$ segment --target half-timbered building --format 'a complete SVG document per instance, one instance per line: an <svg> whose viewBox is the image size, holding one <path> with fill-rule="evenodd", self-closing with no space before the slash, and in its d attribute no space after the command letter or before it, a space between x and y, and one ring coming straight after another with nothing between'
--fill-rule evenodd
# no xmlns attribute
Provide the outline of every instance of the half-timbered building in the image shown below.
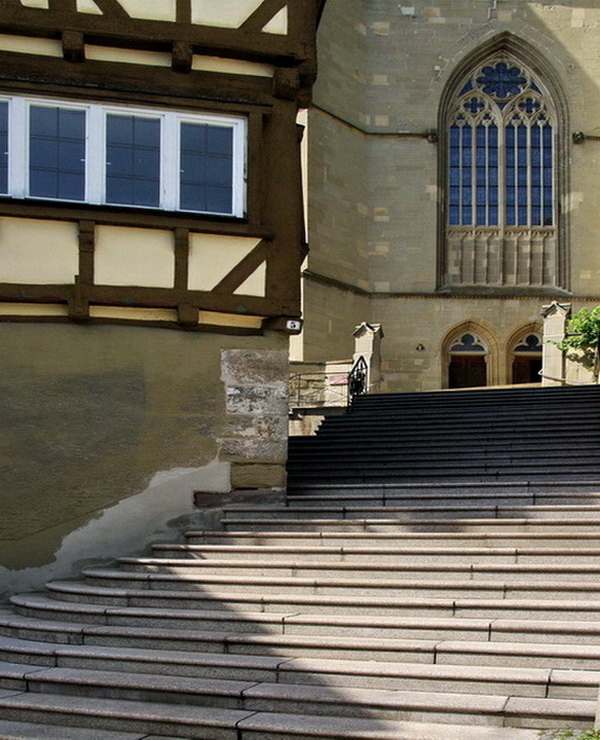
<svg viewBox="0 0 600 740"><path fill-rule="evenodd" d="M298 111L308 103L315 74L315 31L322 0L12 0L0 1L0 335L2 567L7 588L41 582L52 571L65 571L77 560L99 557L117 547L136 542L192 507L192 493L281 488L284 483L288 335L300 331L300 267L305 254Z"/></svg>

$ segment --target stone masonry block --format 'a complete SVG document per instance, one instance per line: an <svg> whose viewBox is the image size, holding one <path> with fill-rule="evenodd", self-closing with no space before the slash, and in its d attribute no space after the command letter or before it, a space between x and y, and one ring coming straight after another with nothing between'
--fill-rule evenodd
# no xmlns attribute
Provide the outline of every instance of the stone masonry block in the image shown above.
<svg viewBox="0 0 600 740"><path fill-rule="evenodd" d="M279 462L284 463L287 455L287 440L285 437L279 440L273 441L274 440L267 441L263 439L255 437L249 438L229 438L221 440L222 444L220 457L224 460L231 461L235 461L244 460L262 462Z"/></svg>
<svg viewBox="0 0 600 740"><path fill-rule="evenodd" d="M287 385L288 365L288 355L286 351L274 350L223 350L222 355L222 380L226 385L237 386L245 385L260 386L271 386L283 387Z"/></svg>
<svg viewBox="0 0 600 740"><path fill-rule="evenodd" d="M226 411L231 414L237 414L283 415L287 414L287 385L279 387L266 387L234 386L226 388Z"/></svg>
<svg viewBox="0 0 600 740"><path fill-rule="evenodd" d="M286 417L281 415L265 415L261 416L241 415L230 415L227 421L227 426L225 434L227 437L238 438L259 437L264 440L285 438L287 434L287 428L288 422Z"/></svg>

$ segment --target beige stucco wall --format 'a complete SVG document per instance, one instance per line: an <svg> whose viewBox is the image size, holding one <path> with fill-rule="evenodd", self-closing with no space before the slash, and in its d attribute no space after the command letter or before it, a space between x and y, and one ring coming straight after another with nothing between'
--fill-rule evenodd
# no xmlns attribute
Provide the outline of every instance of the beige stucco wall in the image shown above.
<svg viewBox="0 0 600 740"><path fill-rule="evenodd" d="M238 28L260 5L263 0L222 0L218 3L201 0L191 0L192 23L228 28ZM131 17L149 20L170 21L176 21L176 0L117 0L120 4ZM287 6L285 6L263 27L265 32L281 35L287 33L288 27L288 19ZM102 11L100 6L92 0L77 0L77 11L101 16ZM32 7L48 8L48 0L21 0L23 4Z"/></svg>
<svg viewBox="0 0 600 740"><path fill-rule="evenodd" d="M66 222L2 217L0 221L0 282L14 283L25 282L44 284L72 284L79 269L78 229L76 223Z"/></svg>
<svg viewBox="0 0 600 740"><path fill-rule="evenodd" d="M572 131L597 136L600 113L600 58L597 53L600 4L587 2L543 3L536 0L505 0L501 3L416 0L412 2L328 0L319 31L320 70L309 120L309 271L359 288L356 293L306 279L304 348L296 354L310 360L336 359L350 343L352 319L381 323L386 334L382 345L388 390L430 389L443 385L441 352L447 331L456 324L483 321L499 353L497 379L506 383L508 361L505 342L514 332L539 320L540 308L561 294L542 290L526 299L507 292L505 298L437 296L438 185L439 147L425 136L436 129L443 92L454 70L478 48L504 32L514 35L546 62L566 103L565 157L558 169L569 177L561 206L568 225L567 261L573 302L600 303L600 253L595 242L599 224L597 204L600 200L600 142L589 138L579 146L571 142ZM428 350L415 357L414 347L421 342ZM351 314L358 305L364 315Z"/></svg>
<svg viewBox="0 0 600 740"><path fill-rule="evenodd" d="M192 512L193 491L228 491L233 488L282 486L284 482L285 432L287 421L287 337L273 332L262 337L238 337L133 327L0 323L0 403L2 464L0 468L0 590L40 586L48 576L65 575L80 560L115 556L116 552L137 551L172 518Z"/></svg>

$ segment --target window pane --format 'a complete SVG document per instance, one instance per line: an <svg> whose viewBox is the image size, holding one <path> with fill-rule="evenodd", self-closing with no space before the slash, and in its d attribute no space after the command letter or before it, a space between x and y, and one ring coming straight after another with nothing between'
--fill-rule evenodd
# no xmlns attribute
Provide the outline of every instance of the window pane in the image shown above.
<svg viewBox="0 0 600 740"><path fill-rule="evenodd" d="M204 211L219 213L231 213L233 206L233 130L228 127L189 123L181 123L180 182L180 208L185 210Z"/></svg>
<svg viewBox="0 0 600 740"><path fill-rule="evenodd" d="M33 196L70 200L85 200L85 139L86 115L85 111L43 106L31 106L30 111L29 170L29 194Z"/></svg>
<svg viewBox="0 0 600 740"><path fill-rule="evenodd" d="M106 120L107 127L106 140L106 199L109 203L158 207L160 203L160 137L161 123L160 119L137 116L124 116L109 113Z"/></svg>
<svg viewBox="0 0 600 740"><path fill-rule="evenodd" d="M8 193L8 102L4 101L0 103L0 193Z"/></svg>

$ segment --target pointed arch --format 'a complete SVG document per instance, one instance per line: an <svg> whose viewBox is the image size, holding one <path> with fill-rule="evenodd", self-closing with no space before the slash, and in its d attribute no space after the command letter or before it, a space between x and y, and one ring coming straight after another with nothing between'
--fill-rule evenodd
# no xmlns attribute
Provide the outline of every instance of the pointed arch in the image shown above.
<svg viewBox="0 0 600 740"><path fill-rule="evenodd" d="M442 95L439 111L439 178L440 190L438 232L438 289L459 292L482 286L502 293L512 289L569 289L568 213L560 207L568 183L568 110L565 93L556 72L548 61L525 41L505 31L470 53L450 75Z"/></svg>
<svg viewBox="0 0 600 740"><path fill-rule="evenodd" d="M506 368L506 381L513 384L541 382L541 377L538 372L542 367L543 325L534 321L520 326L511 333L505 346Z"/></svg>
<svg viewBox="0 0 600 740"><path fill-rule="evenodd" d="M451 365L453 358L470 357L478 357L485 368L485 378L477 385L494 385L499 383L499 349L497 341L492 331L479 322L472 320L467 320L456 325L447 332L442 340L441 351L442 366L441 370L442 388L459 387L453 382Z"/></svg>

